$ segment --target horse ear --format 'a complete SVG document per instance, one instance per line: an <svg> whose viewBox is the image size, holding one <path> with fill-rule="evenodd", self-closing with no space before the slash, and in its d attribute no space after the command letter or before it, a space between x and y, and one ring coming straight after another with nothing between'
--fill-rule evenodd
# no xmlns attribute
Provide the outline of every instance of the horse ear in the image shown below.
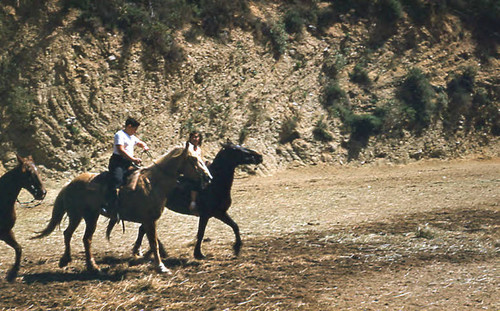
<svg viewBox="0 0 500 311"><path fill-rule="evenodd" d="M25 161L26 160L17 154L16 155L17 159L20 164L24 163Z"/></svg>

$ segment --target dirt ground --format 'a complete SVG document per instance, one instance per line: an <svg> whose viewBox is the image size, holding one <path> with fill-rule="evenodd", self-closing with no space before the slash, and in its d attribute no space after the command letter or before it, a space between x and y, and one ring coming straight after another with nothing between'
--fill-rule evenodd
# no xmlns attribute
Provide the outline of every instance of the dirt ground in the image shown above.
<svg viewBox="0 0 500 311"><path fill-rule="evenodd" d="M101 219L94 240L94 254L103 272L95 274L85 272L82 241L83 223L73 238L73 260L67 268L58 268L58 262L63 250L63 227L41 241L28 239L47 224L59 185L49 184L49 195L41 206L29 209L17 205L18 219L15 229L16 235L24 250L21 272L14 284L0 280L0 309L33 310L331 310L345 309L366 310L461 310L500 310L500 158L483 159L452 161L426 161L401 166L329 167L319 166L287 170L273 175L236 179L233 190L233 204L230 213L240 226L244 245L241 255L235 259L232 253L233 234L230 228L215 220L210 220L203 247L207 259L199 261L192 258L193 244L197 227L197 218L166 211L160 221L160 237L170 253L165 263L174 274L157 274L148 260L132 259L131 250L138 225L127 223L125 233L115 229L111 242L105 241L105 219ZM3 278L14 257L14 252L4 244L0 242L0 272Z"/></svg>

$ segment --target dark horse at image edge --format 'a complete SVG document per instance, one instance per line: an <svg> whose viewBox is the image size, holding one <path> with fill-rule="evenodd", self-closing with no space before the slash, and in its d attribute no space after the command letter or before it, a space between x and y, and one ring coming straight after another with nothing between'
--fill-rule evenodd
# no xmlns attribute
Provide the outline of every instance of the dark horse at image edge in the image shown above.
<svg viewBox="0 0 500 311"><path fill-rule="evenodd" d="M201 246L208 220L213 217L217 218L232 228L235 235L235 243L233 247L235 255L238 255L241 249L242 243L238 226L228 214L227 212L232 203L231 196L231 190L233 183L236 166L248 164L260 164L263 160L262 155L254 151L244 147L230 143L222 144L222 148L218 153L209 168L213 178L212 182L204 189L200 191L196 202L200 217L198 227L197 240L194 251L194 258L203 260L204 256L201 250ZM178 184L177 188L168 195L166 205L168 209L179 213L191 215L188 207L190 203L190 190L182 188L182 184ZM140 248L144 234L144 228L140 226L138 236L133 250L135 255L140 255ZM162 256L166 256L165 250L160 242L160 249Z"/></svg>
<svg viewBox="0 0 500 311"><path fill-rule="evenodd" d="M46 191L34 162L31 156L24 158L17 156L19 164L13 169L4 174L0 179L0 240L4 241L15 250L15 263L9 270L6 277L7 281L12 282L16 277L20 267L20 262L22 253L22 249L15 239L12 229L16 221L15 204L17 198L22 188L27 189L36 200L43 200L46 194Z"/></svg>

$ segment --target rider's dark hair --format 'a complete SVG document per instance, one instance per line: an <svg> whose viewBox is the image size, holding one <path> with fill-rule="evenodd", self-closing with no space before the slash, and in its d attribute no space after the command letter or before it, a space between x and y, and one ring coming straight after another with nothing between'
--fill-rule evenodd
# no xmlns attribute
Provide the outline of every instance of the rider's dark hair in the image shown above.
<svg viewBox="0 0 500 311"><path fill-rule="evenodd" d="M133 127L138 127L140 124L140 122L135 119L131 117L127 118L127 119L125 123L125 127L128 127L126 126L131 125Z"/></svg>
<svg viewBox="0 0 500 311"><path fill-rule="evenodd" d="M203 141L203 137L202 133L201 133L198 131L195 130L193 131L189 134L189 141L191 141L192 137L196 135L199 135L199 146L201 146Z"/></svg>

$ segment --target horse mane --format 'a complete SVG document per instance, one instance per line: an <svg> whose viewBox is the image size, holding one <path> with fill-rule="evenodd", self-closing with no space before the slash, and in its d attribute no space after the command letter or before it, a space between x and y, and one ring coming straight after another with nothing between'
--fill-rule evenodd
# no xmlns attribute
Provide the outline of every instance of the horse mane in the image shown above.
<svg viewBox="0 0 500 311"><path fill-rule="evenodd" d="M178 147L163 155L158 159L154 160L152 164L145 168L150 168L156 165L162 166L167 165L170 161L175 159L181 156L185 148L181 147Z"/></svg>

